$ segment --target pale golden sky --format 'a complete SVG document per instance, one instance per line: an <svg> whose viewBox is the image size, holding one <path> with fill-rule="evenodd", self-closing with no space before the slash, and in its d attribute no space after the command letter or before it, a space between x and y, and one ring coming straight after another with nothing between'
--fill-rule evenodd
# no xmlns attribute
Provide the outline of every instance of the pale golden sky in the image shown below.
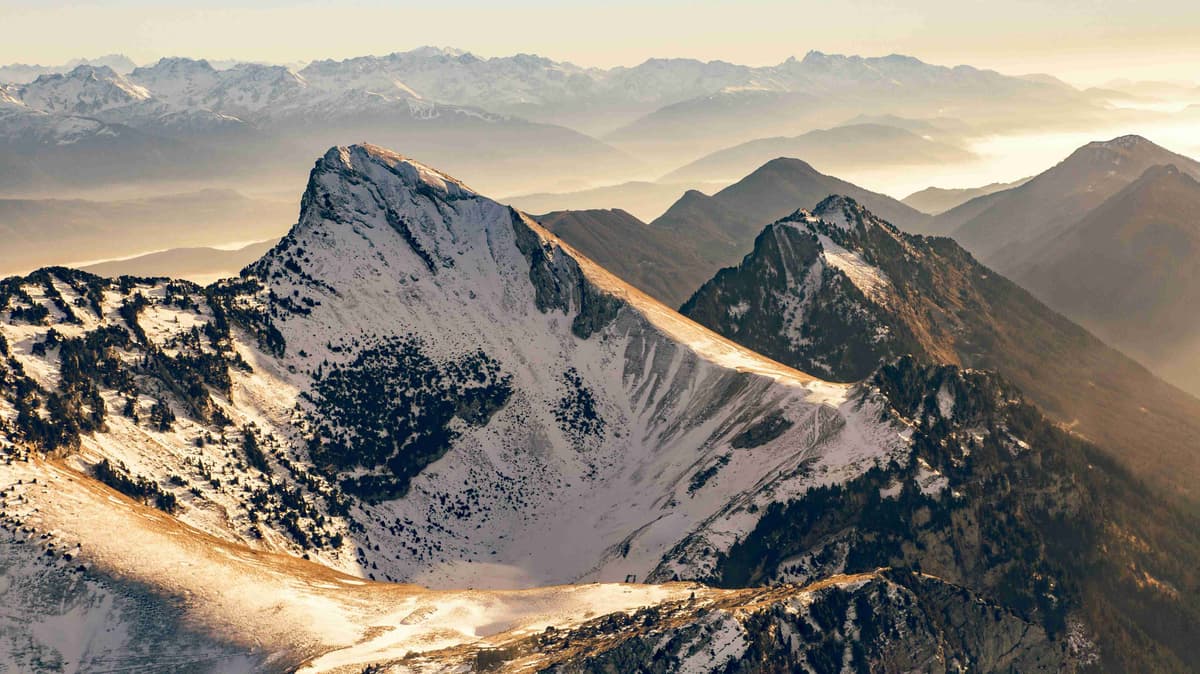
<svg viewBox="0 0 1200 674"><path fill-rule="evenodd" d="M429 0L425 2L278 0L243 1L105 0L58 2L51 0L0 0L0 62L59 63L75 57L121 52L141 63L169 55L288 62L386 53L429 44L462 48L483 56L535 53L584 65L631 65L653 56L683 56L759 65L774 63L811 50L868 55L903 53L946 65L965 63L1010 73L1047 72L1086 86L1117 78L1200 80L1200 0L1073 0L1041 1L925 0L900 3L883 0L850 0L837 3L802 1L685 2L677 0L504 0Z"/></svg>

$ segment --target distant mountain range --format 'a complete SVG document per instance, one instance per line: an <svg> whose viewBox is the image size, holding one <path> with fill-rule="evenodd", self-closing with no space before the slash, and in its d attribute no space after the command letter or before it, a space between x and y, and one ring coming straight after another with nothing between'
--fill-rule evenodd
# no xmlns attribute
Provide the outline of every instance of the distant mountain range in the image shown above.
<svg viewBox="0 0 1200 674"><path fill-rule="evenodd" d="M797 350L810 364L853 369L859 381L845 384L791 368L707 329L633 288L523 213L481 195L446 173L373 145L332 147L314 163L292 230L237 277L203 287L173 279L105 278L57 266L0 282L0 520L7 614L0 615L0 654L24 670L49 662L100 667L342 672L378 669L720 672L837 671L1166 671L1195 670L1200 522L1176 503L1195 482L1195 420L1172 406L1189 397L1158 381L975 261L950 240L906 235L842 196L760 231L745 265L702 288L742 293L715 315L763 327L800 316ZM797 176L792 199L830 179L797 162L781 162L711 198L730 209L745 197L766 213L766 186ZM1095 407L1079 423L1095 444L1053 423L998 374L938 362L956 353L966 364L992 362L1022 378L1056 415L1085 396ZM561 231L595 238L607 219L639 224L625 213L560 218ZM752 226L711 220L709 230L736 238ZM810 289L819 289L826 313L801 310ZM872 341L887 362L854 356Z"/></svg>
<svg viewBox="0 0 1200 674"><path fill-rule="evenodd" d="M118 73L127 74L137 67L132 60L121 54L111 54L91 59L87 58L74 59L66 63L52 66L16 63L5 65L0 65L0 83L9 83L22 84L30 82L43 75L66 73L81 65L111 68Z"/></svg>
<svg viewBox="0 0 1200 674"><path fill-rule="evenodd" d="M594 210L581 214L557 211L542 218L550 229L580 251L606 265L633 284L671 306L678 306L698 287L722 266L734 263L753 247L754 238L764 225L795 210L798 204L814 205L832 193L850 194L914 228L927 221L928 217L888 196L874 193L834 177L822 174L805 162L795 159L782 158L770 161L737 182L709 196L693 189L685 193L660 216L645 226L632 221L632 217L618 211ZM580 217L588 223L586 228L578 227Z"/></svg>
<svg viewBox="0 0 1200 674"><path fill-rule="evenodd" d="M793 59L759 72L765 81L730 87L658 109L601 138L636 155L672 161L677 166L724 148L765 137L789 137L814 129L831 127L865 114L868 119L890 116L915 119L940 119L951 109L954 117L977 133L1061 124L1065 118L1074 122L1102 118L1105 113L1090 97L1059 81L1010 77L965 66L949 68L927 64L910 57L896 55L868 58L811 52L800 60Z"/></svg>
<svg viewBox="0 0 1200 674"><path fill-rule="evenodd" d="M373 137L431 157L499 190L513 191L532 184L553 185L565 174L586 182L637 166L636 160L593 139L569 129L421 98L402 86L366 88L367 84L311 73L312 81L282 66L244 64L218 71L205 61L166 58L153 66L137 68L126 77L107 67L80 66L65 74L43 75L30 83L6 88L7 102L0 102L0 144L5 150L0 172L9 193L53 186L85 186L126 181L241 179L261 181L294 172L294 167L318 147L349 138ZM100 163L111 163L114 171L100 170Z"/></svg>
<svg viewBox="0 0 1200 674"><path fill-rule="evenodd" d="M903 199L902 202L922 212L932 215L937 215L977 198L1013 188L1027 182L1027 178L1007 183L993 183L979 187L971 188L946 188L930 187L911 194Z"/></svg>
<svg viewBox="0 0 1200 674"><path fill-rule="evenodd" d="M1109 112L1102 103L1056 80L1010 77L965 66L946 68L899 55L871 58L813 53L766 68L682 59L654 59L631 68L584 68L531 55L483 58L454 49L423 48L389 55L313 62L296 71L285 66L245 63L219 69L203 59L170 58L132 70L126 62L85 63L70 70L9 79L0 101L0 140L7 161L0 164L4 188L10 195L42 185L79 186L89 182L202 179L239 174L280 184L296 179L295 168L320 147L366 137L428 158L492 191L510 194L587 189L595 185L658 176L721 149L765 138L786 138L846 123L879 125L916 134L923 140L895 139L887 147L910 160L948 159L957 136L1104 118ZM800 156L825 170L838 170L832 149L820 157ZM110 174L98 170L94 153L120 158ZM724 177L751 169L749 165L725 169ZM772 156L758 156L745 162L760 163ZM882 139L860 141L877 148Z"/></svg>
<svg viewBox="0 0 1200 674"><path fill-rule="evenodd" d="M1089 143L1053 167L1017 187L976 198L943 213L912 231L949 234L986 264L1007 275L1055 308L1153 369L1160 377L1200 395L1200 378L1192 366L1200 356L1200 336L1188 310L1193 265L1188 252L1194 247L1194 179L1200 178L1200 162L1165 149L1139 136L1124 136L1109 141Z"/></svg>

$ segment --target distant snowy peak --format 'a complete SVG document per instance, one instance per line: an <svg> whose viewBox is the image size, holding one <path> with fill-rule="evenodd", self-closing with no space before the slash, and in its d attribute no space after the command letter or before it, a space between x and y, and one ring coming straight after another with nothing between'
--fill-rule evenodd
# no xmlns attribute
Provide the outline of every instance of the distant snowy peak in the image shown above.
<svg viewBox="0 0 1200 674"><path fill-rule="evenodd" d="M156 97L175 104L194 104L198 102L202 94L218 84L220 78L217 70L206 60L197 60L186 58L163 58L154 65L136 68L129 76L132 81L153 92Z"/></svg>
<svg viewBox="0 0 1200 674"><path fill-rule="evenodd" d="M100 66L105 66L121 74L126 74L135 69L137 65L134 61L124 54L114 53L92 58L79 58L68 61L63 70L69 70L81 65Z"/></svg>
<svg viewBox="0 0 1200 674"><path fill-rule="evenodd" d="M854 55L828 54L817 51L809 51L802 60L789 59L773 69L796 84L802 83L809 88L843 88L868 86L872 88L895 89L926 87L961 89L989 85L1000 85L1031 89L1036 87L1053 86L1057 88L1072 89L1062 82L1054 85L1005 76L995 71L979 69L971 66L961 65L951 67L927 63L910 56L895 54L879 57L866 57Z"/></svg>
<svg viewBox="0 0 1200 674"><path fill-rule="evenodd" d="M197 93L198 102L213 110L241 117L262 114L293 105L305 98L309 88L308 82L296 72L284 66L249 64L240 64L228 70L220 71L210 87Z"/></svg>
<svg viewBox="0 0 1200 674"><path fill-rule="evenodd" d="M170 106L172 111L206 111L252 123L287 121L305 124L316 124L363 115L396 115L401 119L428 119L452 112L462 112L481 119L497 121L501 116L442 105L427 101L380 65L381 58L366 57L342 62L317 62L299 72L284 66L243 63L224 70L214 69L208 61L178 58L164 59L153 66L137 69L130 77L153 93L156 100Z"/></svg>
<svg viewBox="0 0 1200 674"><path fill-rule="evenodd" d="M138 85L106 66L81 65L66 74L41 75L33 82L21 88L21 100L31 108L55 114L88 115L126 106L151 99L151 94L146 88Z"/></svg>
<svg viewBox="0 0 1200 674"><path fill-rule="evenodd" d="M397 73L390 72L386 62L387 57L363 57L342 61L319 61L308 65L302 72L302 76L313 85L327 90L350 89L357 89L387 96L396 96L418 98L423 97L403 81Z"/></svg>

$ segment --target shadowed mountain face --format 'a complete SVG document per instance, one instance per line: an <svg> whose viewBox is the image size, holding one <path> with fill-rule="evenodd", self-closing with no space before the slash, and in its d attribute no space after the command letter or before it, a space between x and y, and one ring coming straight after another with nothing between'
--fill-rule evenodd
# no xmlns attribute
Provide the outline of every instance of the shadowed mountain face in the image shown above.
<svg viewBox="0 0 1200 674"><path fill-rule="evenodd" d="M711 272L711 265L703 260L679 237L649 226L628 213L618 209L553 212L535 218L556 236L569 243L621 279L636 279L635 285L648 294L673 306L689 295Z"/></svg>
<svg viewBox="0 0 1200 674"><path fill-rule="evenodd" d="M878 360L910 352L934 361L994 370L1005 376L1060 422L1101 445L1149 483L1196 505L1200 498L1195 486L1200 466L1200 401L1169 385L1047 307L1013 283L980 264L950 239L906 235L848 198L827 199L812 213L799 212L765 229L753 250L738 267L721 271L685 304L681 312L719 333L778 360L816 374L842 380L862 378Z"/></svg>
<svg viewBox="0 0 1200 674"><path fill-rule="evenodd" d="M1200 182L1173 165L1154 167L1023 260L1013 263L1011 276L1057 310L1073 318L1180 387L1200 396L1200 320L1195 309L1200 303Z"/></svg>
<svg viewBox="0 0 1200 674"><path fill-rule="evenodd" d="M909 224L925 222L929 217L885 195L877 194L819 172L801 160L782 158L770 161L740 181L710 196L696 190L688 190L661 216L645 226L619 211L593 210L578 214L570 210L543 216L544 221L566 242L590 257L601 261L620 277L668 305L679 306L697 287L724 265L732 264L751 249L760 227L800 208L813 205L833 193L850 193Z"/></svg>
<svg viewBox="0 0 1200 674"><path fill-rule="evenodd" d="M1078 221L1086 214L1138 178L1151 166L1173 164L1185 173L1200 177L1200 163L1162 148L1139 136L1125 136L1104 142L1095 142L1081 147L1060 163L1016 188L978 198L939 215L926 228L910 230L952 236L982 261L1004 273L1009 273L1018 264Z"/></svg>
<svg viewBox="0 0 1200 674"><path fill-rule="evenodd" d="M216 662L223 669L360 671L369 665L521 668L554 672L633 671L649 662L662 671L877 670L1070 671L1091 662L1112 671L1185 671L1196 664L1186 630L1197 623L1196 522L1135 482L1099 449L1054 427L993 375L897 359L857 384L837 384L788 367L727 340L638 292L523 214L480 195L442 172L374 146L334 147L315 163L292 231L240 276L204 288L178 280L100 277L57 267L0 283L0 485L4 527L21 541L0 547L4 568L16 577L5 597L42 623L73 619L117 635L88 642L87 661L135 665L169 625L177 667ZM964 303L987 297L962 278L983 272L947 239L930 251L846 200L832 199L794 225L808 236L775 239L780 260L838 270L820 278L833 311L912 315L912 349L945 340L927 306L891 304L943 285ZM966 260L942 277L901 282L906 256L889 265L883 252ZM17 625L19 663L61 658L64 647L36 630ZM654 585L606 583L505 592L502 588L631 578ZM856 368L872 356L842 356L828 339L830 364ZM879 331L880 357L908 345ZM987 334L960 317L954 329L975 340ZM715 590L673 580L699 580L751 589ZM587 233L590 222L567 220L562 227ZM764 589L778 579L805 584Z"/></svg>
<svg viewBox="0 0 1200 674"><path fill-rule="evenodd" d="M741 180L709 197L694 191L687 193L661 216L650 223L652 227L663 229L697 242L696 247L705 259L719 265L732 264L749 250L756 236L763 226L800 208L809 208L831 194L844 194L860 200L903 226L913 226L926 220L927 216L887 196L874 193L818 171L805 162L797 159L779 158L769 162Z"/></svg>

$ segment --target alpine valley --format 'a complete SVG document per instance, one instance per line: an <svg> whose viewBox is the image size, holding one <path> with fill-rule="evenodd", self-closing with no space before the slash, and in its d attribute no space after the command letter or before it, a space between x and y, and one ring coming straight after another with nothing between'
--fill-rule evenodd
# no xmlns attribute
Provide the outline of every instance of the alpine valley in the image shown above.
<svg viewBox="0 0 1200 674"><path fill-rule="evenodd" d="M1060 422L1057 392L1002 361L1017 352L997 325L952 313L956 307L1026 319L1051 346L1072 339L1092 365L1108 363L1150 388L1157 380L974 261L948 240L905 235L844 195L766 227L743 262L703 285L678 313L607 271L526 214L481 195L446 173L373 145L335 146L315 162L292 230L238 276L203 287L180 279L100 276L57 266L2 281L0 292L0 666L16 671L648 672L917 671L941 672L1196 671L1195 626L1200 624L1200 522L1183 486L1197 475L1194 450L1177 427L1160 429L1158 468L1093 416L1076 430ZM1140 402L1148 419L1178 419L1178 399L1155 389ZM1101 381L1107 399L1124 411L1133 390ZM584 218L563 220L573 232L595 231ZM810 166L781 166L824 181ZM737 248L702 250L714 260ZM881 197L897 214L916 212Z"/></svg>

